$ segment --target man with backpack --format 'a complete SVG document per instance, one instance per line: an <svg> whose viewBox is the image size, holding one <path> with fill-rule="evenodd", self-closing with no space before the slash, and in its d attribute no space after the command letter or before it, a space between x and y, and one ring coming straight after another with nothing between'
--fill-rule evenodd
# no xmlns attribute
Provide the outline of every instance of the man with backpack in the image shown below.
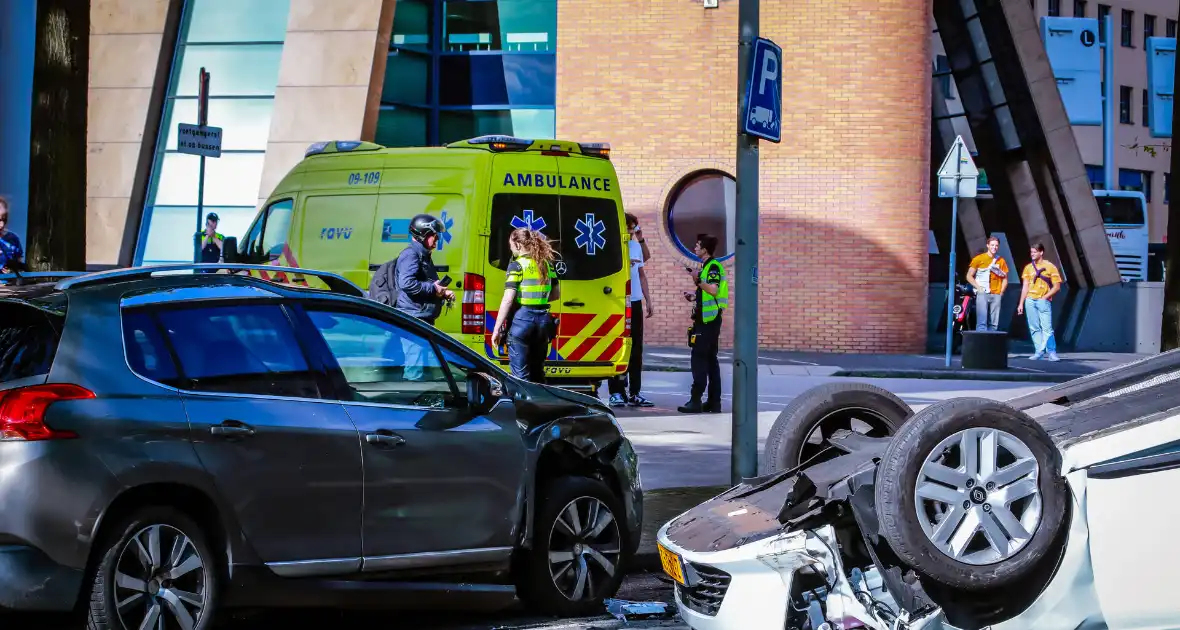
<svg viewBox="0 0 1180 630"><path fill-rule="evenodd" d="M437 245L440 234L445 230L441 221L431 215L421 214L411 218L409 229L411 243L394 260L382 264L375 273L370 285L370 298L394 307L433 326L441 313L443 302L454 298L454 293L441 283L430 255ZM418 339L406 337L402 344L405 357L404 380L422 380L424 366L422 360L428 350Z"/></svg>
<svg viewBox="0 0 1180 630"><path fill-rule="evenodd" d="M1021 274L1022 282L1022 296L1017 308L1017 314L1023 314L1027 311L1027 320L1031 338L1034 344L1034 354L1028 358L1035 360L1040 359L1044 356L1050 361L1058 361L1053 330L1051 299L1060 290L1062 279L1057 267L1044 259L1044 244L1038 243L1031 247L1030 253L1031 263L1026 266Z"/></svg>

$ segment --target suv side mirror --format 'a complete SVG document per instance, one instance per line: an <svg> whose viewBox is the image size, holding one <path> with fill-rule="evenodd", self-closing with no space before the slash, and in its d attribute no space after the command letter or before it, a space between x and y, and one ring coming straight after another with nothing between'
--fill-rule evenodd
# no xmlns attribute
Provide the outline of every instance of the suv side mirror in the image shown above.
<svg viewBox="0 0 1180 630"><path fill-rule="evenodd" d="M482 415L488 413L496 405L503 393L502 385L498 380L480 372L470 372L467 381L467 398L470 411L476 415Z"/></svg>
<svg viewBox="0 0 1180 630"><path fill-rule="evenodd" d="M238 263L238 242L236 237L226 237L223 242L223 250L222 252L225 263L230 264Z"/></svg>

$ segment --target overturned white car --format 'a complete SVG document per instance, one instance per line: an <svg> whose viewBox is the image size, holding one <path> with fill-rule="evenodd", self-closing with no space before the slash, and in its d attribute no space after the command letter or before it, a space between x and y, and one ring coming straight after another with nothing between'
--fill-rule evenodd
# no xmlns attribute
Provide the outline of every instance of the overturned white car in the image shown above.
<svg viewBox="0 0 1180 630"><path fill-rule="evenodd" d="M858 383L828 384L807 392L782 413L767 444L763 473L675 518L657 536L664 569L677 582L676 597L682 617L695 630L984 629L1160 629L1180 626L1180 354L1171 352L1001 403L973 398L948 400L911 415L904 403L881 389Z"/></svg>

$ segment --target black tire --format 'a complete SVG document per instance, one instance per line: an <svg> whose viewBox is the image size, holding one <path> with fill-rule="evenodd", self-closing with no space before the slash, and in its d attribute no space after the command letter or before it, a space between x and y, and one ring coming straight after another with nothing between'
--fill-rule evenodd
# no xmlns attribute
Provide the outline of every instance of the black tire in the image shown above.
<svg viewBox="0 0 1180 630"><path fill-rule="evenodd" d="M904 564L942 584L961 590L982 591L1012 584L1028 576L1052 550L1067 512L1068 490L1061 472L1061 454L1046 431L1033 418L1003 403L977 398L964 398L941 402L923 409L903 425L884 452L876 474L875 504L883 537ZM916 494L925 461L944 442L972 429L999 430L1017 441L993 433L1003 440L991 461L996 473L1010 472L1001 478L989 477L1000 485L990 486L987 474L976 474L970 482L965 474L945 484L926 483L922 486L948 498L959 497L970 505L926 499L920 512ZM991 540L973 525L959 551L979 554L966 563L945 552L927 536L922 520L933 523L932 509L944 510L938 523L954 518L954 526L945 531L953 536L968 519L993 526L992 531L1007 535L1017 529L1001 522L1007 517L1015 518L1026 535L1008 539L1002 552L996 548L970 552ZM1027 476L1010 479L1018 469L1011 466L1021 445L1036 463L1036 482ZM1027 528L1034 500L1020 493L1034 488L1039 492L1040 517L1030 533ZM954 445L939 449L940 456L954 458L959 449ZM1006 498L998 493L1006 489L1016 500L993 508ZM948 466L934 471L945 477ZM931 531L938 533L937 524L930 524ZM986 454L977 456L979 462L987 458Z"/></svg>
<svg viewBox="0 0 1180 630"><path fill-rule="evenodd" d="M763 475L793 468L806 461L819 462L832 456L814 459L823 446L807 442L821 423L828 424L823 429L850 428L853 417L870 428L866 434L875 437L886 437L894 434L912 413L910 407L898 397L880 387L858 382L840 382L821 385L810 389L794 399L778 416L768 436L760 466Z"/></svg>
<svg viewBox="0 0 1180 630"><path fill-rule="evenodd" d="M528 608L539 613L561 617L574 617L602 613L604 599L615 596L624 576L632 547L626 526L620 521L625 515L619 499L604 482L595 479L580 477L561 477L550 481L541 489L531 549L523 550L517 585L519 596ZM567 508L576 501L580 519L588 520L586 507L596 502L611 513L611 521L599 536L591 538L587 545L614 565L613 575L608 574L592 554L575 556L573 549L569 566L554 565L557 577L551 572L550 551L563 551L571 540L557 522L560 516L567 522L571 520ZM592 588L584 589L580 598L576 598L576 576L583 562Z"/></svg>
<svg viewBox="0 0 1180 630"><path fill-rule="evenodd" d="M176 509L165 507L147 507L119 520L102 541L97 562L91 573L90 595L86 607L88 630L135 630L155 605L162 614L173 614L177 604L194 619L193 630L207 630L212 627L219 599L220 563L209 546L206 533L189 517ZM137 537L150 550L151 528L158 528L159 556L165 568L172 566L171 559L178 533L192 543L182 545L179 566L189 565L194 554L201 566L182 574L174 583L170 580L158 582L163 588L155 596L144 593L124 606L121 614L116 602L129 600L137 591L119 586L113 578L118 572L138 578L131 569L140 557L134 553ZM199 607L175 597L178 592L198 595ZM144 581L147 588L155 588L157 580ZM167 622L175 625L176 617L170 617Z"/></svg>

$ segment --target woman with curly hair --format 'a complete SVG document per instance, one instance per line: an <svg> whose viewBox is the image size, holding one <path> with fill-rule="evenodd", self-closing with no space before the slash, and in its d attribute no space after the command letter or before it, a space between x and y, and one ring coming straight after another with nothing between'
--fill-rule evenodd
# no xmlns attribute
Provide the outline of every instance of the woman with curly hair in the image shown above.
<svg viewBox="0 0 1180 630"><path fill-rule="evenodd" d="M544 367L550 343L556 332L555 323L550 314L550 302L559 299L560 289L554 266L556 254L546 236L538 231L521 228L513 231L509 236L509 246L514 258L508 265L504 294L492 335L492 342L495 347L501 347L507 335L511 374L523 379L540 383L545 382Z"/></svg>

